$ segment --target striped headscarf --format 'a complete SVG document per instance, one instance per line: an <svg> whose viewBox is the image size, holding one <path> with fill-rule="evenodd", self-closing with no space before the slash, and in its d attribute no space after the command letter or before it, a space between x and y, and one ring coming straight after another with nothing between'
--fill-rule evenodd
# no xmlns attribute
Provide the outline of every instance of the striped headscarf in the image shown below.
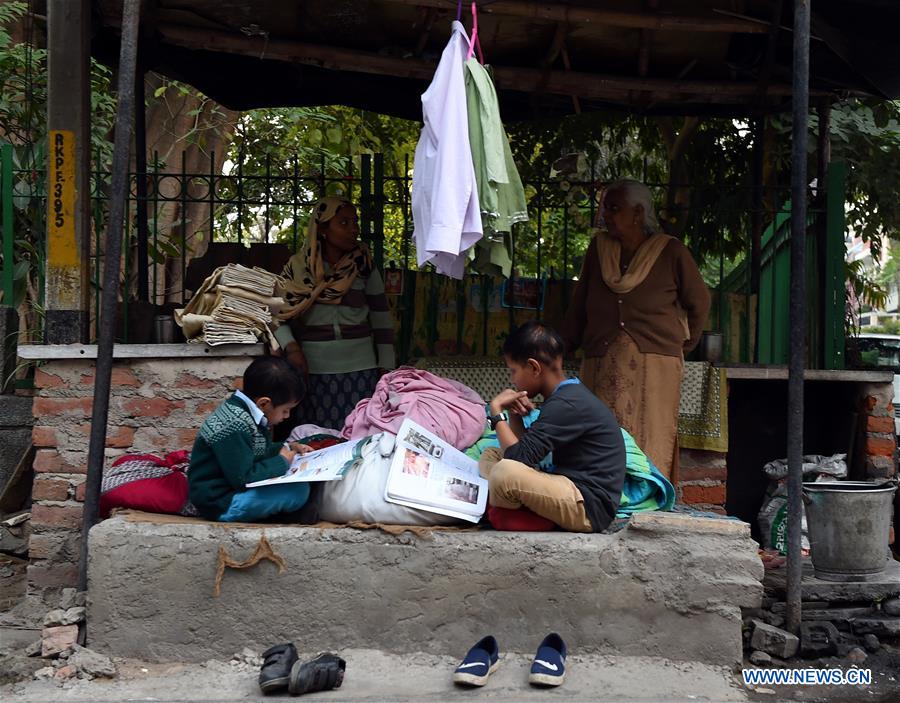
<svg viewBox="0 0 900 703"><path fill-rule="evenodd" d="M280 292L287 305L277 314L280 320L289 320L302 314L315 303L340 304L344 295L348 292L358 274L368 278L373 266L371 254L366 246L360 242L334 265L332 273L326 275L322 252L322 240L318 232L318 226L329 221L345 206L353 206L350 201L342 197L329 196L318 200L308 224L306 241L298 253L291 257L282 273L283 281Z"/></svg>

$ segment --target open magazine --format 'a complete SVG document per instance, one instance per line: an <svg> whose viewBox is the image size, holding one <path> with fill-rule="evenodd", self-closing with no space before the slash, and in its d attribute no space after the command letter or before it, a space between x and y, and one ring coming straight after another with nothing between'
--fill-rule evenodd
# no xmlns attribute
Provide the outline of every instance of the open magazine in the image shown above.
<svg viewBox="0 0 900 703"><path fill-rule="evenodd" d="M385 499L390 502L458 518L477 523L486 509L488 488L488 482L479 475L477 463L458 450L410 419L405 419L399 431L385 489Z"/></svg>
<svg viewBox="0 0 900 703"><path fill-rule="evenodd" d="M330 481L342 479L344 475L361 457L362 447L369 438L364 438L339 444L302 455L297 453L286 475L246 484L247 488L296 482Z"/></svg>

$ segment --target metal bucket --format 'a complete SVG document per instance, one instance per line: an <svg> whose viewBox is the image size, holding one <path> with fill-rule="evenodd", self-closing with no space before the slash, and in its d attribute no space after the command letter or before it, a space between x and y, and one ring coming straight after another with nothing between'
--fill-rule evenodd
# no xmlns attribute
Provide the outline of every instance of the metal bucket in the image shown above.
<svg viewBox="0 0 900 703"><path fill-rule="evenodd" d="M846 481L803 483L803 494L806 511L812 560L815 577L832 581L864 581L885 571L889 557L889 534L893 496L896 489L894 484Z"/></svg>

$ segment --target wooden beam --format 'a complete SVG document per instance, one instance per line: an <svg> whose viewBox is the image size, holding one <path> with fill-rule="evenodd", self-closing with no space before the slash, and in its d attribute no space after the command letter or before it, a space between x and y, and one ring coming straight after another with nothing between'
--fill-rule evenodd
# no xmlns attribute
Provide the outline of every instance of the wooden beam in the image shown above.
<svg viewBox="0 0 900 703"><path fill-rule="evenodd" d="M571 71L571 64L569 54L564 43L561 49L561 54L564 68L568 71ZM582 114L582 109L579 97L576 95L572 95L573 107L575 114Z"/></svg>
<svg viewBox="0 0 900 703"><path fill-rule="evenodd" d="M479 8L479 13L512 16L530 19L577 24L594 24L636 29L665 30L726 33L764 34L768 32L768 23L763 20L755 21L731 17L682 15L653 12L631 12L571 5L561 2L537 2L530 0L498 0L482 4ZM452 4L444 0L381 0L387 3L452 10Z"/></svg>
<svg viewBox="0 0 900 703"><path fill-rule="evenodd" d="M536 68L494 66L494 80L498 89L528 93L537 92L602 100L627 100L632 91L642 91L652 94L655 100L683 100L685 96L705 96L724 103L742 102L757 93L757 86L753 83L626 77L571 71L547 71ZM436 63L412 58L397 58L369 52L285 40L269 39L266 51L266 59L320 67L325 69L430 81L434 74ZM261 39L235 34L161 24L157 30L165 43L190 49L240 55L259 58ZM791 86L784 84L769 86L768 95L776 97L790 96Z"/></svg>

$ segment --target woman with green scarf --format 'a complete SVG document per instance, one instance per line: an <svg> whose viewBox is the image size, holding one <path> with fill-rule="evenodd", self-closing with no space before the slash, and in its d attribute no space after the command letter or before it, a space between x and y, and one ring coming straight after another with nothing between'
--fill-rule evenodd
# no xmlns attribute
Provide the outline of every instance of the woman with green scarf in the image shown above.
<svg viewBox="0 0 900 703"><path fill-rule="evenodd" d="M351 202L341 197L324 197L315 205L307 230L307 239L300 251L289 260L282 274L284 280L281 294L287 304L278 315L282 323L275 332L287 360L308 378L308 391L303 406L298 413L297 424L309 423L341 430L345 419L360 400L371 396L383 370L394 368L394 325L385 294L382 277L374 265L368 248L360 241L357 211Z"/></svg>

